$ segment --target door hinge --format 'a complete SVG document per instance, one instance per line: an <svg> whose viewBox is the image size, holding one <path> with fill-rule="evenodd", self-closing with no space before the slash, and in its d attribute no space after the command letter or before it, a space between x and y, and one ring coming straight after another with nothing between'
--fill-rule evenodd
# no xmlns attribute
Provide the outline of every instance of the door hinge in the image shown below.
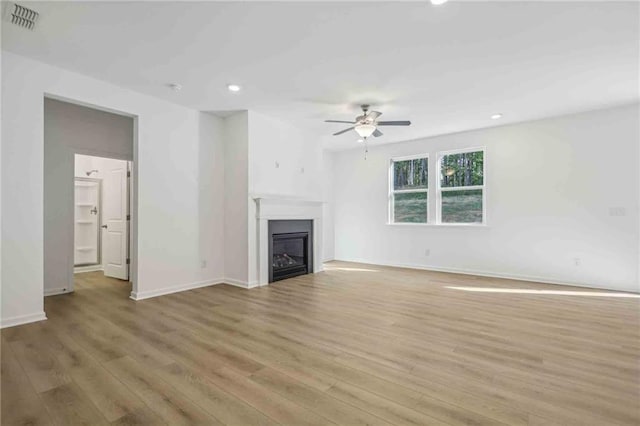
<svg viewBox="0 0 640 426"><path fill-rule="evenodd" d="M126 264L129 265L130 264L130 260L128 257L126 260Z"/></svg>
<svg viewBox="0 0 640 426"><path fill-rule="evenodd" d="M131 220L131 216L129 215L127 215L126 218L126 220L129 220L127 221Z"/></svg>
<svg viewBox="0 0 640 426"><path fill-rule="evenodd" d="M127 171L127 177L131 177L131 172L129 171Z"/></svg>

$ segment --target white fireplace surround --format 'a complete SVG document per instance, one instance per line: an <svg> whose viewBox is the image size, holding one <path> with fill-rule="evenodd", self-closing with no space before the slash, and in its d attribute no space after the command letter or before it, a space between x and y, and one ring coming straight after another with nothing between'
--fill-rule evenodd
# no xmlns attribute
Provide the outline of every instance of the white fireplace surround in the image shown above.
<svg viewBox="0 0 640 426"><path fill-rule="evenodd" d="M323 268L323 243L322 239L323 233L322 227L323 201L311 200L301 198L274 196L265 195L252 197L255 202L257 239L256 246L257 271L255 284L249 287L269 285L269 269L268 246L269 242L268 225L269 220L313 220L313 273L321 272Z"/></svg>

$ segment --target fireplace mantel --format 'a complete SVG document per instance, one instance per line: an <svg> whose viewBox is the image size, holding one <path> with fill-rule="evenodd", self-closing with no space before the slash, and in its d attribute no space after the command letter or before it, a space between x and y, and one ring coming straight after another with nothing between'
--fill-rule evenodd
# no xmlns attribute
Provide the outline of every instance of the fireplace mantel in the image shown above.
<svg viewBox="0 0 640 426"><path fill-rule="evenodd" d="M322 207L325 202L301 198L270 196L258 196L253 198L256 204L256 219L313 219L322 217Z"/></svg>
<svg viewBox="0 0 640 426"><path fill-rule="evenodd" d="M322 258L323 249L322 240L322 234L323 201L295 197L260 194L251 197L255 203L256 232L257 238L255 246L257 272L255 276L255 285L261 286L268 285L268 268L269 264L268 253L268 220L284 220L288 219L313 220L313 273L323 271Z"/></svg>

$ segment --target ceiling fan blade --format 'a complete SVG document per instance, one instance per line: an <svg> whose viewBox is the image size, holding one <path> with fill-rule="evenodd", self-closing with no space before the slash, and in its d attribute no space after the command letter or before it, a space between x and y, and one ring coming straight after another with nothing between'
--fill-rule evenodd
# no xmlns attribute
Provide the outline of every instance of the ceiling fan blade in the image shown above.
<svg viewBox="0 0 640 426"><path fill-rule="evenodd" d="M365 119L375 121L378 117L382 115L382 113L377 111L370 111L365 117Z"/></svg>
<svg viewBox="0 0 640 426"><path fill-rule="evenodd" d="M372 136L373 135L375 137L379 137L383 135L383 133L377 129L373 132Z"/></svg>
<svg viewBox="0 0 640 426"><path fill-rule="evenodd" d="M333 120L325 120L325 122L330 123L342 123L351 124L355 124L355 122L353 121L334 120Z"/></svg>
<svg viewBox="0 0 640 426"><path fill-rule="evenodd" d="M333 134L335 136L340 135L354 129L355 127L356 126L351 126L353 127L348 128Z"/></svg>
<svg viewBox="0 0 640 426"><path fill-rule="evenodd" d="M406 120L408 121L378 121L376 124L380 126L407 126L411 125L411 121Z"/></svg>

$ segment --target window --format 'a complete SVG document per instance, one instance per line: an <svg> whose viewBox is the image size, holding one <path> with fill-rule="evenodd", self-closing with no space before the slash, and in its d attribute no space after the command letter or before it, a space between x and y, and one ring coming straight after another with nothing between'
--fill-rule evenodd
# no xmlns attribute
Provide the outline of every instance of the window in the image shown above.
<svg viewBox="0 0 640 426"><path fill-rule="evenodd" d="M428 219L428 155L406 157L391 160L390 181L390 223L427 223Z"/></svg>
<svg viewBox="0 0 640 426"><path fill-rule="evenodd" d="M471 149L439 153L439 161L440 173L438 197L438 205L439 223L448 224L485 224L485 218L484 152L483 148Z"/></svg>

